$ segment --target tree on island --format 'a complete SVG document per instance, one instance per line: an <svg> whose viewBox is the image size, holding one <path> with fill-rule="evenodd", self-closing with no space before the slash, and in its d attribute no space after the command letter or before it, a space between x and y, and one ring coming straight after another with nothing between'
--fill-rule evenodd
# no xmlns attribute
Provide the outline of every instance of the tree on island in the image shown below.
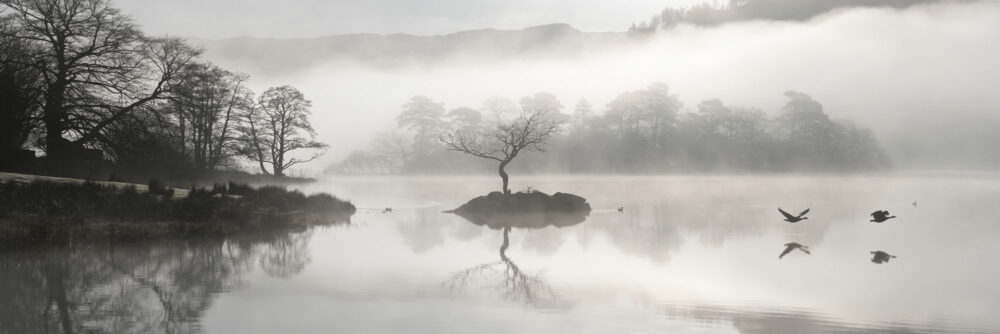
<svg viewBox="0 0 1000 334"><path fill-rule="evenodd" d="M456 151L481 158L494 160L499 162L498 172L502 180L502 189L504 194L510 194L509 185L509 177L505 170L506 166L523 151L535 151L544 152L544 144L552 135L559 132L564 118L558 116L558 109L526 107L522 109L521 115L509 120L501 120L493 127L486 129L484 134L480 134L461 131L455 131L440 138L448 150Z"/></svg>
<svg viewBox="0 0 1000 334"><path fill-rule="evenodd" d="M290 158L286 156L291 152L304 149L319 149L327 147L327 145L314 140L316 133L307 118L310 113L311 101L305 99L303 94L295 88L288 85L270 88L261 95L255 108L250 108L245 115L244 124L240 132L243 133L243 155L258 164L262 173L283 176L286 170L294 165L316 159L322 153L316 153L306 159ZM265 163L271 166L270 173L265 167Z"/></svg>

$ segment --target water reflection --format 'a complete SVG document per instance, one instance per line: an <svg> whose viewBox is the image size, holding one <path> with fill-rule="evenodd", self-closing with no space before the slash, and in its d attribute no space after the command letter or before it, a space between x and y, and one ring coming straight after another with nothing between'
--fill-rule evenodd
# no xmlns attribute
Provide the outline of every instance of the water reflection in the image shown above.
<svg viewBox="0 0 1000 334"><path fill-rule="evenodd" d="M446 289L453 292L460 292L475 288L485 288L493 290L502 298L508 301L538 308L558 308L566 306L552 287L537 273L533 274L523 271L506 253L510 245L510 233L513 228L524 229L542 229L548 227L563 227L576 225L585 222L588 212L577 212L573 213L542 213L487 215L458 214L474 224L502 230L503 241L499 249L500 261L482 264L460 271L443 283Z"/></svg>
<svg viewBox="0 0 1000 334"><path fill-rule="evenodd" d="M80 247L0 253L0 333L84 332L198 332L237 333L310 332L398 333L705 332L777 333L932 332L998 332L1000 325L994 313L1000 305L1000 289L994 288L1000 267L980 264L997 260L1000 226L994 223L1000 211L987 202L1000 194L1000 181L875 178L706 177L553 179L538 177L532 184L586 195L596 210L586 217L497 217L468 219L441 213L477 193L476 178L345 180L323 189L352 196L358 204L381 208L391 203L393 213L361 212L354 227L238 239L108 247ZM904 254L905 261L876 267L858 256L881 248ZM788 224L777 218L776 203L801 210L811 206L808 223ZM906 224L872 224L867 216L877 206L907 219ZM981 262L955 261L971 251L986 257ZM793 242L818 253L807 255L784 244ZM921 197L920 210L899 198ZM773 253L787 251L788 260L776 260ZM944 225L958 211L964 219ZM483 187L492 186L493 179L483 178Z"/></svg>
<svg viewBox="0 0 1000 334"><path fill-rule="evenodd" d="M210 306L216 295L240 285L241 278L258 264L267 275L286 277L298 274L310 259L306 248L310 238L310 232L272 234L225 240L205 240L181 242L166 242L153 245L105 246L86 245L5 253L0 258L0 307L0 333L194 333L199 331L199 319Z"/></svg>
<svg viewBox="0 0 1000 334"><path fill-rule="evenodd" d="M790 242L792 243L786 243L784 246L786 247L780 254L778 258L780 259L782 258L794 250L798 249L799 250L807 254L811 254L807 246L804 246L800 244L795 242Z"/></svg>

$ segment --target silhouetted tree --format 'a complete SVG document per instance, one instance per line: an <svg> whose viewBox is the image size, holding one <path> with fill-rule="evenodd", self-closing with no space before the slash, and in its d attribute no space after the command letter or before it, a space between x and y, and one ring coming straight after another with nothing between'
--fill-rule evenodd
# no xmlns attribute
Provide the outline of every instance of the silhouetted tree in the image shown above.
<svg viewBox="0 0 1000 334"><path fill-rule="evenodd" d="M48 156L57 157L72 152L73 148L101 138L105 128L132 112L164 97L183 76L183 68L199 53L181 40L168 38L150 38L143 35L129 17L122 14L106 0L5 0L1 2L6 7L17 28L7 35L29 43L38 50L33 53L36 61L29 64L43 76L43 120L45 127L45 146ZM74 139L75 146L68 145L67 134Z"/></svg>
<svg viewBox="0 0 1000 334"><path fill-rule="evenodd" d="M237 154L238 137L236 131L241 126L238 114L245 114L247 109L253 107L252 94L244 85L247 75L228 71L211 64L194 63L189 66L189 75L177 87L171 96L169 108L175 115L180 132L181 150L190 156L195 168L200 169L213 169Z"/></svg>
<svg viewBox="0 0 1000 334"><path fill-rule="evenodd" d="M305 149L320 149L328 146L314 140L315 132L308 120L311 104L300 91L290 86L281 86L268 89L261 95L255 108L250 108L244 116L245 126L242 139L244 156L258 162L262 173L283 176L287 169L297 164L314 160L322 153L315 153L308 158L302 159L287 156L292 152ZM265 164L271 165L270 172L265 168Z"/></svg>
<svg viewBox="0 0 1000 334"><path fill-rule="evenodd" d="M502 189L505 194L509 194L509 177L505 170L506 166L522 151L544 151L544 145L551 135L559 132L561 124L558 117L554 117L550 114L558 111L558 100L553 104L551 100L543 100L539 104L537 100L523 100L521 104L526 106L521 115L512 120L504 121L493 128L486 130L486 134L481 136L459 132L447 134L441 138L447 149L460 152L481 158L495 160L499 163L498 172L502 180Z"/></svg>
<svg viewBox="0 0 1000 334"><path fill-rule="evenodd" d="M0 154L8 153L22 148L37 125L37 114L40 103L41 74L30 64L34 61L33 51L28 43L12 36L15 28L9 19L0 19Z"/></svg>

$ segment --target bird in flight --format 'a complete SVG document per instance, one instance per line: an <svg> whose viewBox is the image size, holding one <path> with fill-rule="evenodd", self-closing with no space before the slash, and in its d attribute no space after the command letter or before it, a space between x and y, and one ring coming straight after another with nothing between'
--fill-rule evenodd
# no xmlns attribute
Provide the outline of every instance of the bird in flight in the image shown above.
<svg viewBox="0 0 1000 334"><path fill-rule="evenodd" d="M871 262L878 264L884 263L889 261L892 258L896 258L896 256L892 255L880 250L869 252L874 255L873 256L871 260Z"/></svg>
<svg viewBox="0 0 1000 334"><path fill-rule="evenodd" d="M779 259L783 258L784 256L788 254L795 249L799 249L807 254L811 254L807 246L804 246L800 244L795 242L790 242L792 243L786 243L785 245L786 247L783 252L779 255Z"/></svg>
<svg viewBox="0 0 1000 334"><path fill-rule="evenodd" d="M893 218L896 218L896 216L889 216L889 212L885 210L879 210L869 214L874 218L870 221L872 222L881 223Z"/></svg>
<svg viewBox="0 0 1000 334"><path fill-rule="evenodd" d="M805 216L810 210L811 209L807 209L801 212L798 216L794 216L785 211L778 207L778 211L785 217L785 221L792 223L794 223L798 222L802 220L809 219Z"/></svg>

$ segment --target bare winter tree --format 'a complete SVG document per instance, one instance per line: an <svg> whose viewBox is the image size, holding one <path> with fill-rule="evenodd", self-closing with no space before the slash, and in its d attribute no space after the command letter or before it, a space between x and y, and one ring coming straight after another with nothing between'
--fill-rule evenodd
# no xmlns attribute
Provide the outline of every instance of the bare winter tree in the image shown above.
<svg viewBox="0 0 1000 334"><path fill-rule="evenodd" d="M32 50L29 43L9 36L15 29L8 19L0 18L0 151L1 159L10 159L6 155L15 150L20 150L28 140L31 133L37 125L37 113L40 102L39 88L41 80L41 76L39 72L30 66L32 55Z"/></svg>
<svg viewBox="0 0 1000 334"><path fill-rule="evenodd" d="M170 106L176 117L181 139L183 153L190 155L196 169L213 169L224 163L236 154L237 135L235 129L240 126L238 114L252 105L252 94L245 86L248 75L228 71L211 64L195 63L189 66L190 75L176 89L170 100Z"/></svg>
<svg viewBox="0 0 1000 334"><path fill-rule="evenodd" d="M35 60L29 64L40 72L43 79L42 118L45 128L45 145L48 156L57 157L67 154L73 148L102 138L102 130L136 110L147 107L150 103L163 98L181 78L184 67L199 53L181 40L168 38L149 38L142 33L127 15L122 14L106 0L0 0L0 5L18 27L7 35L29 43L36 48ZM69 140L73 140L76 146L68 146Z"/></svg>
<svg viewBox="0 0 1000 334"><path fill-rule="evenodd" d="M509 194L509 177L505 170L506 166L523 151L544 151L544 144L549 137L559 131L561 127L561 122L558 118L547 115L547 111L543 109L527 109L514 119L499 122L494 128L488 129L484 135L459 131L447 134L440 139L449 150L460 152L481 158L499 161L498 173L502 179L502 189L504 194Z"/></svg>
<svg viewBox="0 0 1000 334"><path fill-rule="evenodd" d="M243 137L243 153L247 158L257 161L262 173L283 176L287 169L295 165L316 159L322 153L315 153L308 158L302 159L287 156L291 152L304 149L320 149L328 146L314 140L316 134L307 118L310 113L311 102L296 88L287 85L268 89L261 95L255 108L250 108L245 115L245 124L242 129ZM265 167L265 163L271 165L270 173Z"/></svg>

